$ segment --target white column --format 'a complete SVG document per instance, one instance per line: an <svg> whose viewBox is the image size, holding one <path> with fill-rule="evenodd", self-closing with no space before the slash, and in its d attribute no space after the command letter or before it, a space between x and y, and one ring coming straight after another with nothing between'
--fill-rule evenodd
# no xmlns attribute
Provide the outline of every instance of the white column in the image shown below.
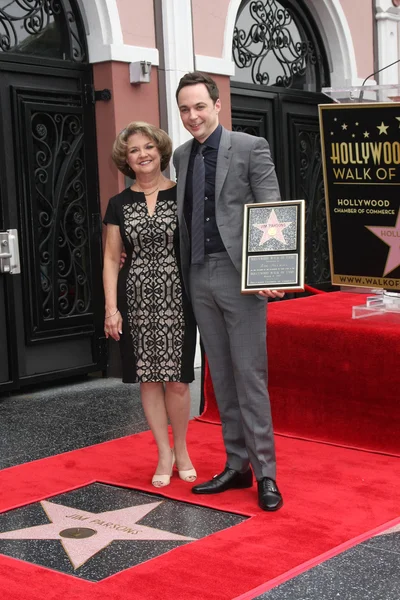
<svg viewBox="0 0 400 600"><path fill-rule="evenodd" d="M166 88L166 99L160 98L160 102L166 101L167 110L168 132L174 143L174 148L180 145L191 137L181 123L176 101L175 94L180 78L188 72L194 70L193 28L192 23L191 0L179 0L179 11L176 0L162 0L162 13L164 48L165 80ZM172 179L174 174L171 172Z"/></svg>
<svg viewBox="0 0 400 600"><path fill-rule="evenodd" d="M194 70L194 54L191 0L179 0L179 11L176 0L162 0L162 26L163 30L165 77L165 98L160 98L160 103L166 102L167 124L168 132L173 141L174 149L192 137L185 129L181 122L175 95L180 78L187 73ZM196 354L194 363L196 368L201 367L201 355L198 335L197 339ZM169 177L174 180L175 174L171 160Z"/></svg>
<svg viewBox="0 0 400 600"><path fill-rule="evenodd" d="M392 0L377 0L376 5L377 35L378 64L377 68L381 69L395 61L399 56L400 9L393 6ZM380 85L392 84L396 84L400 83L399 71L400 62L384 70L376 76Z"/></svg>

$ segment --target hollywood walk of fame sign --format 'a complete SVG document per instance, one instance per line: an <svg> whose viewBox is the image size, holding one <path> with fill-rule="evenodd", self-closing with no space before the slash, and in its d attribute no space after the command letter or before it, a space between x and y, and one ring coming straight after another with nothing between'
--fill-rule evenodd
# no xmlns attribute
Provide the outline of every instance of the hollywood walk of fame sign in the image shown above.
<svg viewBox="0 0 400 600"><path fill-rule="evenodd" d="M116 510L99 513L93 513L42 500L41 504L51 523L0 533L0 540L59 540L73 565L74 569L78 569L91 558L114 541L121 540L141 541L148 540L173 540L181 542L193 541L193 538L172 533L168 531L138 524L138 521L162 504L162 502L154 502Z"/></svg>
<svg viewBox="0 0 400 600"><path fill-rule="evenodd" d="M241 293L257 293L262 290L270 289L300 291L304 290L304 241L305 219L305 200L292 200L292 201L246 204L244 208L244 219Z"/></svg>
<svg viewBox="0 0 400 600"><path fill-rule="evenodd" d="M332 283L337 285L387 289L395 291L400 291L400 104L394 103L359 103L320 105L319 110L330 257Z"/></svg>

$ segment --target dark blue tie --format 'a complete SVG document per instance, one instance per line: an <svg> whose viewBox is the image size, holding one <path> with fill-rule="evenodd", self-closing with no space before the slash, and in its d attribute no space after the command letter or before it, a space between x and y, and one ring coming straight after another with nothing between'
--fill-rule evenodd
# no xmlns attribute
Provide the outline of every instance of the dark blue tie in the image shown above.
<svg viewBox="0 0 400 600"><path fill-rule="evenodd" d="M193 174L193 204L192 211L191 234L191 264L204 264L204 209L205 187L205 169L203 151L206 145L200 145L194 159Z"/></svg>

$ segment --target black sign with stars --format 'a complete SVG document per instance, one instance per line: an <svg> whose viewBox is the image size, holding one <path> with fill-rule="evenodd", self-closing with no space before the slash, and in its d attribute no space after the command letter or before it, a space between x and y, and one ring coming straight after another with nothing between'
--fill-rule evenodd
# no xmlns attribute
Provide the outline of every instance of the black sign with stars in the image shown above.
<svg viewBox="0 0 400 600"><path fill-rule="evenodd" d="M319 106L320 125L330 254L332 284L400 290L400 105L396 103L363 103L359 104L334 104Z"/></svg>

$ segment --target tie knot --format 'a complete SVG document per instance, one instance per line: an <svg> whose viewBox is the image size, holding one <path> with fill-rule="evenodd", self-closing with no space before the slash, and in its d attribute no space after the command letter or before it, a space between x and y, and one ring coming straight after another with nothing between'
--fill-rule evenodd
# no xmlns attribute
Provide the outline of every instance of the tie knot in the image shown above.
<svg viewBox="0 0 400 600"><path fill-rule="evenodd" d="M200 144L197 150L197 154L200 155L202 155L203 151L205 150L206 146L205 144Z"/></svg>

